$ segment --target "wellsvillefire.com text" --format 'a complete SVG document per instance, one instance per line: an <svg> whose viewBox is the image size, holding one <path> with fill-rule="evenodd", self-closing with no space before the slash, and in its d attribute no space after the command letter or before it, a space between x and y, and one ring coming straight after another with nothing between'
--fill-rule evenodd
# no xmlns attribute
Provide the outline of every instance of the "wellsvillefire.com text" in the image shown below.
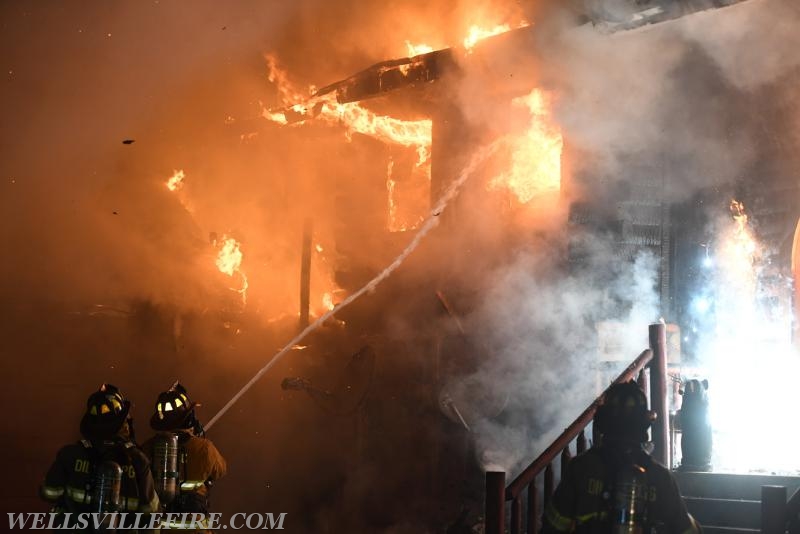
<svg viewBox="0 0 800 534"><path fill-rule="evenodd" d="M220 513L212 513L207 515L186 513L154 513L150 514L121 512L99 513L70 513L51 512L49 513L8 513L9 529L14 530L84 530L90 528L97 530L101 529L128 530L172 528L193 530L198 529L208 530L212 529L283 530L287 513L233 513L226 522Z"/></svg>

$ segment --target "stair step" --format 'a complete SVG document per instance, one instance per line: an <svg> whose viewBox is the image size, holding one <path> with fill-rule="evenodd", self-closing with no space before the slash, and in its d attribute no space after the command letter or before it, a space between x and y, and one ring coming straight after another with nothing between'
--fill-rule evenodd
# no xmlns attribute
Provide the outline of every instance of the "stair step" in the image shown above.
<svg viewBox="0 0 800 534"><path fill-rule="evenodd" d="M720 527L733 528L760 529L761 523L761 502L753 500L723 499L718 499L691 497L683 497L689 511L702 525L716 525Z"/></svg>
<svg viewBox="0 0 800 534"><path fill-rule="evenodd" d="M715 526L702 524L703 534L756 534L760 532L760 529L738 528L733 527Z"/></svg>
<svg viewBox="0 0 800 534"><path fill-rule="evenodd" d="M677 471L675 475L682 495L692 497L706 497L718 499L749 500L761 501L761 486L768 485L787 486L787 495L792 495L800 486L800 477L796 476L743 474L716 473L682 472Z"/></svg>

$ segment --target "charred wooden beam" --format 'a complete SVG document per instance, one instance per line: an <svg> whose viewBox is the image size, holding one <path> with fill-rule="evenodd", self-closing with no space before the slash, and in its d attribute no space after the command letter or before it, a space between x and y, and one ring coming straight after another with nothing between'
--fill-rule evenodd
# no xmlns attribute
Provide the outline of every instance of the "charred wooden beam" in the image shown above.
<svg viewBox="0 0 800 534"><path fill-rule="evenodd" d="M449 69L457 68L452 49L448 48L431 52L413 57L390 60L378 63L347 78L319 89L314 96L319 97L335 92L337 101L342 104L376 97L388 92L429 83L436 81Z"/></svg>

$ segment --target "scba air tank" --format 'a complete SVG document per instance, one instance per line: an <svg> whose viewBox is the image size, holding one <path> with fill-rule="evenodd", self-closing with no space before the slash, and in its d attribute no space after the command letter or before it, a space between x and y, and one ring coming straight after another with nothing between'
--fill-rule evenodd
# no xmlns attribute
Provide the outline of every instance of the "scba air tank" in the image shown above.
<svg viewBox="0 0 800 534"><path fill-rule="evenodd" d="M617 476L614 493L614 503L612 519L613 534L643 534L646 517L647 502L646 481L646 472L643 467L636 465L628 465L619 471Z"/></svg>
<svg viewBox="0 0 800 534"><path fill-rule="evenodd" d="M169 433L161 433L156 438L153 447L153 462L152 467L156 491L162 504L167 505L171 503L176 497L178 493L178 458L179 452L178 435Z"/></svg>

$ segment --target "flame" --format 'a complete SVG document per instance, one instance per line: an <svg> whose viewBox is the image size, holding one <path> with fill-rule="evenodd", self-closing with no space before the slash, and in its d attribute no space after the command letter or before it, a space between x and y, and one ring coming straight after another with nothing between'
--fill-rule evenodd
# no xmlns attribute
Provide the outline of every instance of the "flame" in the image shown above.
<svg viewBox="0 0 800 534"><path fill-rule="evenodd" d="M387 167L387 179L386 183L387 189L389 227L390 231L397 231L393 228L396 227L397 215L397 204L395 196L396 182L392 176L394 165L394 160L390 158Z"/></svg>
<svg viewBox="0 0 800 534"><path fill-rule="evenodd" d="M216 262L217 268L223 273L232 276L240 268L243 257L239 243L234 239L223 235L222 244Z"/></svg>
<svg viewBox="0 0 800 534"><path fill-rule="evenodd" d="M287 73L278 67L276 59L272 56L267 56L268 78L277 88L282 102L289 111L305 116L312 116L319 121L333 125L340 125L344 127L348 139L355 133L366 135L388 144L394 144L417 149L418 165L424 165L429 161L432 136L432 121L428 119L409 121L379 115L363 107L358 102L346 103L339 103L333 93L311 98L303 95L289 83ZM262 115L269 120L287 125L286 113L282 111L277 112L264 109ZM308 90L313 93L313 87Z"/></svg>
<svg viewBox="0 0 800 534"><path fill-rule="evenodd" d="M483 28L477 25L472 25L468 30L467 36L464 38L463 43L464 48L468 51L472 51L478 42L492 36L507 32L511 30L510 24L502 24L489 28Z"/></svg>
<svg viewBox="0 0 800 534"><path fill-rule="evenodd" d="M721 251L723 258L727 265L728 278L742 290L746 290L748 294L754 295L757 281L757 275L754 268L756 257L760 247L754 236L752 229L750 228L748 216L745 212L744 204L732 198L729 208L735 223L733 233L723 244Z"/></svg>
<svg viewBox="0 0 800 534"><path fill-rule="evenodd" d="M512 151L510 169L493 179L489 184L490 189L505 187L514 194L520 203L525 204L541 194L560 190L561 177L561 157L563 146L563 139L560 131L555 124L549 111L550 99L542 89L534 89L528 96L513 99L512 106L526 107L531 118L530 126L524 135L512 139Z"/></svg>
<svg viewBox="0 0 800 534"><path fill-rule="evenodd" d="M404 147L415 150L416 156L415 169L412 179L429 187L430 181L430 159L432 139L432 121L428 119L407 121L387 116L381 116L355 102L342 104L336 101L335 95L331 94L309 98L292 86L285 71L281 70L273 56L267 56L268 79L275 84L283 104L287 106L292 102L302 101L306 103L292 105L285 110L277 112L264 109L262 113L264 118L282 124L287 124L286 113L290 112L314 118L327 124L340 126L344 128L347 140L355 133L366 135L389 145ZM390 161L387 182L390 211L388 226L391 231L402 231L415 228L424 217L415 217L416 222L398 222L396 210L392 211L397 205L391 169L393 165ZM424 198L428 200L428 194L424 193ZM293 126L303 123L297 122Z"/></svg>
<svg viewBox="0 0 800 534"><path fill-rule="evenodd" d="M315 255L312 263L311 280L311 299L310 314L317 317L334 308L336 303L335 295L344 292L338 285L335 280L334 271L325 252L328 249L318 242L314 245Z"/></svg>
<svg viewBox="0 0 800 534"><path fill-rule="evenodd" d="M386 183L388 212L387 223L387 229L391 232L403 232L417 228L430 208L430 167L411 166L405 157L406 166L399 170L394 158L390 157L387 167Z"/></svg>
<svg viewBox="0 0 800 534"><path fill-rule="evenodd" d="M166 183L166 187L171 191L175 192L183 188L184 182L185 174L183 170L175 170L172 176L168 179Z"/></svg>
<svg viewBox="0 0 800 534"><path fill-rule="evenodd" d="M413 57L424 54L429 53L434 51L433 47L426 44L414 44L407 40L405 42L409 57Z"/></svg>
<svg viewBox="0 0 800 534"><path fill-rule="evenodd" d="M763 455L763 443L783 441L794 442L800 439L800 429L786 426L779 410L770 410L763 407L785 406L794 403L795 377L800 370L800 359L791 344L791 287L770 271L767 251L757 238L751 221L742 202L733 199L729 205L730 215L719 228L713 261L709 263L713 279L709 306L699 311L707 320L707 327L699 333L709 381L710 419L714 433L714 471L748 472L755 470L767 470L775 472L794 472L797 468L796 455L779 449L770 455ZM748 398L759 402L743 401L744 392Z"/></svg>
<svg viewBox="0 0 800 534"><path fill-rule="evenodd" d="M249 284L247 276L241 271L241 267L243 256L239 243L233 238L223 235L221 242L221 246L217 256L215 264L220 272L232 277L237 273L241 279L241 286L239 289L231 288L242 296L242 302L246 305L246 294Z"/></svg>
<svg viewBox="0 0 800 534"><path fill-rule="evenodd" d="M472 52L477 43L487 38L504 33L508 32L512 30L512 26L506 23L507 24L500 24L493 27L482 27L478 25L471 25L467 32L467 36L463 40L463 46L468 55ZM522 21L513 28L516 29L529 26L529 22Z"/></svg>

